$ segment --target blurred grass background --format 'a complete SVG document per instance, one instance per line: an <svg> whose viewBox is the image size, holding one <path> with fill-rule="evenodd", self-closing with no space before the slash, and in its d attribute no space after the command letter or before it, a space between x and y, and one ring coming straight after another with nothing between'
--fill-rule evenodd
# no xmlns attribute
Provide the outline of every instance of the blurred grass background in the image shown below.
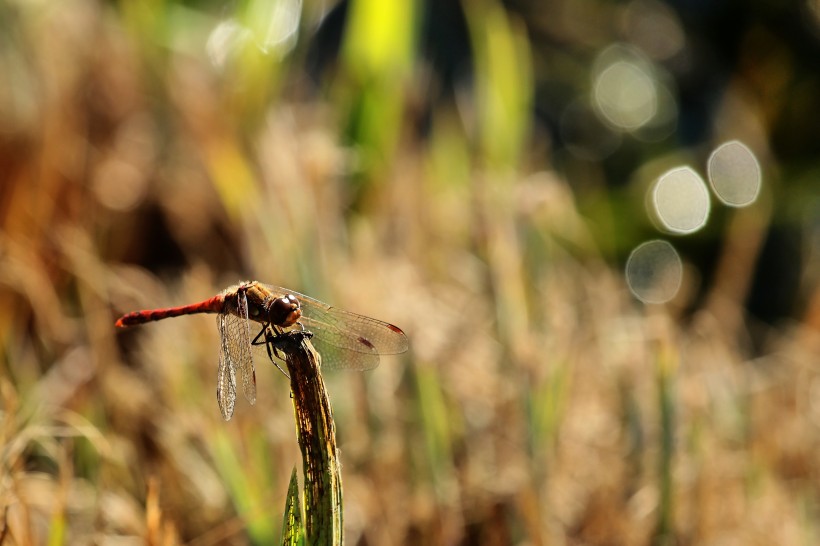
<svg viewBox="0 0 820 546"><path fill-rule="evenodd" d="M813 119L820 100L820 11L815 2L535 1L285 0L203 1L0 0L0 542L7 544L265 544L278 540L290 473L298 458L287 381L271 366L257 361L259 393L255 407L241 400L231 422L222 422L214 395L219 343L213 317L186 317L115 333L113 320L124 311L197 302L244 278L278 284L403 327L413 348L369 373L327 373L343 461L346 537L349 544L745 544L816 544L820 530L820 276L819 124ZM701 172L711 149L730 138L744 141L762 164L763 192L746 210L716 206L704 231L670 239L650 222L644 194L651 180L673 165L688 163ZM596 68L610 52L639 58L659 95L652 122L636 128L612 126L594 106ZM667 237L684 258L684 284L668 305L646 307L631 296L622 273L627 254L644 239Z"/></svg>

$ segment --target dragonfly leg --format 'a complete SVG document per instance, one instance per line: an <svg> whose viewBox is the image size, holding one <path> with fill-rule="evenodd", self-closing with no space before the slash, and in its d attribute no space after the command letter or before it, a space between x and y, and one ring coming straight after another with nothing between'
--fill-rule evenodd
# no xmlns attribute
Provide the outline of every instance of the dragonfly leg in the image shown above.
<svg viewBox="0 0 820 546"><path fill-rule="evenodd" d="M289 348L301 344L304 340L313 338L313 333L303 329L295 331L284 331L277 327L275 327L275 335L270 335L268 341L273 347L274 351L278 352L286 352Z"/></svg>
<svg viewBox="0 0 820 546"><path fill-rule="evenodd" d="M268 323L264 325L260 331L252 341L251 345L265 345L266 350L271 361L288 379L291 379L289 375L281 366L277 360L284 360L283 356L277 346L276 339L279 333L274 330L276 327ZM264 339L259 339L264 336Z"/></svg>
<svg viewBox="0 0 820 546"><path fill-rule="evenodd" d="M295 343L300 343L305 339L310 339L314 335L309 331L305 330L303 325L298 322L300 329L295 331L291 330L287 331L280 327L267 322L251 342L251 345L259 346L264 344L269 357L274 364L284 375L290 379L289 375L281 366L278 361L282 361L286 360L287 345L291 345Z"/></svg>

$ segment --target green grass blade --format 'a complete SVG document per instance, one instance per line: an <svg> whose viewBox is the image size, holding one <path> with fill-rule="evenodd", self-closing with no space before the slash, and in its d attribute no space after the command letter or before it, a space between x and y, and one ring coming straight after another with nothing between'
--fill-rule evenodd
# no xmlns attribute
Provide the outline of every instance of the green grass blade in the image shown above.
<svg viewBox="0 0 820 546"><path fill-rule="evenodd" d="M282 546L298 546L304 544L304 529L302 524L301 507L299 495L296 467L294 467L290 480L283 519L282 534Z"/></svg>

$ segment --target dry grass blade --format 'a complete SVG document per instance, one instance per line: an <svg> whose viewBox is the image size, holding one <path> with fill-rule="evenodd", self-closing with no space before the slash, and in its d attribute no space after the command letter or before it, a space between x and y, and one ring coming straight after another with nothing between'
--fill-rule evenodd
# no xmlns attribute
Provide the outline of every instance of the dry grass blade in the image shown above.
<svg viewBox="0 0 820 546"><path fill-rule="evenodd" d="M298 442L302 453L305 482L305 526L308 543L318 545L343 545L343 528L341 475L335 436L335 427L327 393L319 370L320 357L309 341L310 333L299 331L279 335L275 341L278 349L283 352L290 375L294 409L297 427Z"/></svg>

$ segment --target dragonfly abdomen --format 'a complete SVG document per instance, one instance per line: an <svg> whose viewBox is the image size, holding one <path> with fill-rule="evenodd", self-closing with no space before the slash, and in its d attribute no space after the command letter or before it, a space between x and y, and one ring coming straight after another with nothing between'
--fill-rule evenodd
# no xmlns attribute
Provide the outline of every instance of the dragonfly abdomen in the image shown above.
<svg viewBox="0 0 820 546"><path fill-rule="evenodd" d="M135 311L127 314L119 318L115 325L121 328L183 315L203 313L219 313L223 312L224 306L224 295L219 295L199 303L176 307L160 309Z"/></svg>

